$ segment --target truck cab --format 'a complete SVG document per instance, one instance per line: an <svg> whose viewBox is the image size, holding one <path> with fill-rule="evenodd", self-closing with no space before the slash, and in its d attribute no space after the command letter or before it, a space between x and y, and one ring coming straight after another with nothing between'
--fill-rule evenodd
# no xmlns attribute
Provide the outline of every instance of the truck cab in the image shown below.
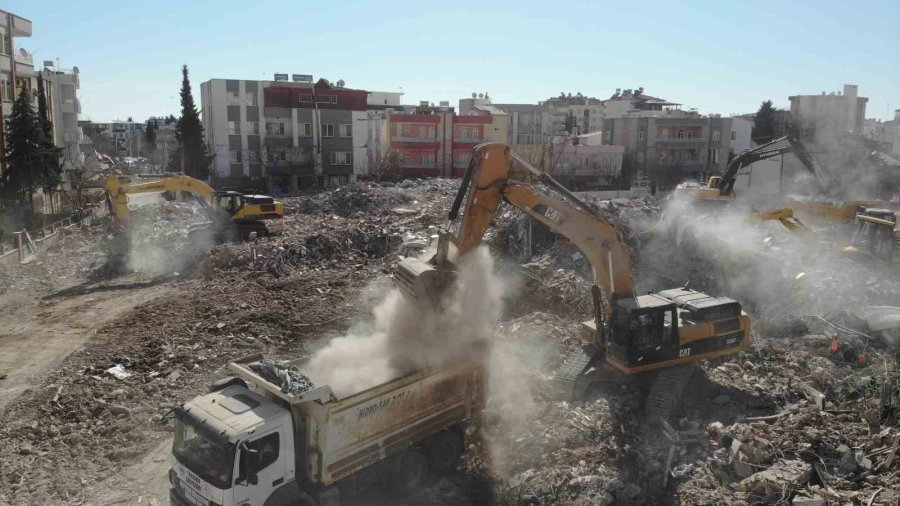
<svg viewBox="0 0 900 506"><path fill-rule="evenodd" d="M186 402L176 413L175 432L169 477L171 484L170 499L172 504L236 506L246 504L265 505L279 486L297 486L294 479L296 462L291 412L238 383Z"/></svg>

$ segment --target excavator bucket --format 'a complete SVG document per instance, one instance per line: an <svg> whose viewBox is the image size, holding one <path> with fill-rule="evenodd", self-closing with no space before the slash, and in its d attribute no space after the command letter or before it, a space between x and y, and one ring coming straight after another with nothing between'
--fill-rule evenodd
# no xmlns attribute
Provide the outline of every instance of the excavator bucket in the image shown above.
<svg viewBox="0 0 900 506"><path fill-rule="evenodd" d="M396 284L406 299L425 308L438 309L444 296L455 277L455 271L439 269L417 258L405 258L398 265L394 273Z"/></svg>

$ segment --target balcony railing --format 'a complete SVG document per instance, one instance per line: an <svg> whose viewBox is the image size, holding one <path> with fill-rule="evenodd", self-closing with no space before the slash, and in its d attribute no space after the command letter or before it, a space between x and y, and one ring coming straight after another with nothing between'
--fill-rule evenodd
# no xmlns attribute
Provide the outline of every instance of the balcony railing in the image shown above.
<svg viewBox="0 0 900 506"><path fill-rule="evenodd" d="M679 172L687 172L703 170L704 168L704 162L701 160L686 160L682 161L660 161L658 165L668 171Z"/></svg>
<svg viewBox="0 0 900 506"><path fill-rule="evenodd" d="M664 138L662 137L657 137L656 142L677 143L690 143L703 142L706 140L699 135L695 135L691 137L686 136L681 138L673 137Z"/></svg>
<svg viewBox="0 0 900 506"><path fill-rule="evenodd" d="M455 137L454 142L476 143L480 143L484 142L484 138L482 137Z"/></svg>
<svg viewBox="0 0 900 506"><path fill-rule="evenodd" d="M14 52L14 58L15 62L31 66L33 66L33 55L24 50L20 48Z"/></svg>
<svg viewBox="0 0 900 506"><path fill-rule="evenodd" d="M431 143L440 141L440 139L433 137L420 137L398 136L393 136L392 139L393 141L404 142L424 142Z"/></svg>

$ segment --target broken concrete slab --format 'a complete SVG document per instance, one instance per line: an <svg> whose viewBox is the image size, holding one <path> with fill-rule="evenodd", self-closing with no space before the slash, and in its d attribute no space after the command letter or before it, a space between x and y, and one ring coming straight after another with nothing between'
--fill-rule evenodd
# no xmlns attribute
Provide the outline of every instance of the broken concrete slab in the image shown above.
<svg viewBox="0 0 900 506"><path fill-rule="evenodd" d="M791 459L779 461L769 468L754 474L740 482L737 487L738 490L749 493L756 496L768 498L787 498L796 490L806 484L812 476L813 468L811 464L800 460Z"/></svg>

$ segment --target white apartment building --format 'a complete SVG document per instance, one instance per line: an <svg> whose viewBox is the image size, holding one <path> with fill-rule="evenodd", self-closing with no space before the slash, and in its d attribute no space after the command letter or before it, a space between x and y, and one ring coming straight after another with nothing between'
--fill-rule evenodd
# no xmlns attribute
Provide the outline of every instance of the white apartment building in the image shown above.
<svg viewBox="0 0 900 506"><path fill-rule="evenodd" d="M212 172L216 185L252 187L275 193L290 193L318 184L333 186L351 182L368 173L367 141L368 137L368 109L383 109L399 105L401 93L371 92L338 86L324 79L312 82L311 77L302 81L214 79L201 83L201 114L207 147L213 157Z"/></svg>
<svg viewBox="0 0 900 506"><path fill-rule="evenodd" d="M80 87L79 68L65 69L50 67L45 67L40 73L44 83L44 92L47 100L49 117L53 130L53 140L55 145L63 150L62 158L64 171L69 170L74 166L80 165L84 160L84 154L80 151L84 136L78 123L81 112L81 105L77 93Z"/></svg>
<svg viewBox="0 0 900 506"><path fill-rule="evenodd" d="M11 112L14 100L22 88L32 94L32 100L36 105L36 98L32 93L36 88L36 75L33 62L33 56L23 48L17 48L16 38L31 37L32 33L32 21L0 9L0 108L2 108L2 121L0 121L0 153L5 141L6 134L5 130L6 120ZM0 159L0 174L5 170L5 163Z"/></svg>
<svg viewBox="0 0 900 506"><path fill-rule="evenodd" d="M858 85L845 84L842 91L827 93L823 91L820 95L798 95L789 97L791 104L790 112L792 119L813 136L814 143L828 144L842 134L862 134L865 117L866 105L868 98L858 96Z"/></svg>

